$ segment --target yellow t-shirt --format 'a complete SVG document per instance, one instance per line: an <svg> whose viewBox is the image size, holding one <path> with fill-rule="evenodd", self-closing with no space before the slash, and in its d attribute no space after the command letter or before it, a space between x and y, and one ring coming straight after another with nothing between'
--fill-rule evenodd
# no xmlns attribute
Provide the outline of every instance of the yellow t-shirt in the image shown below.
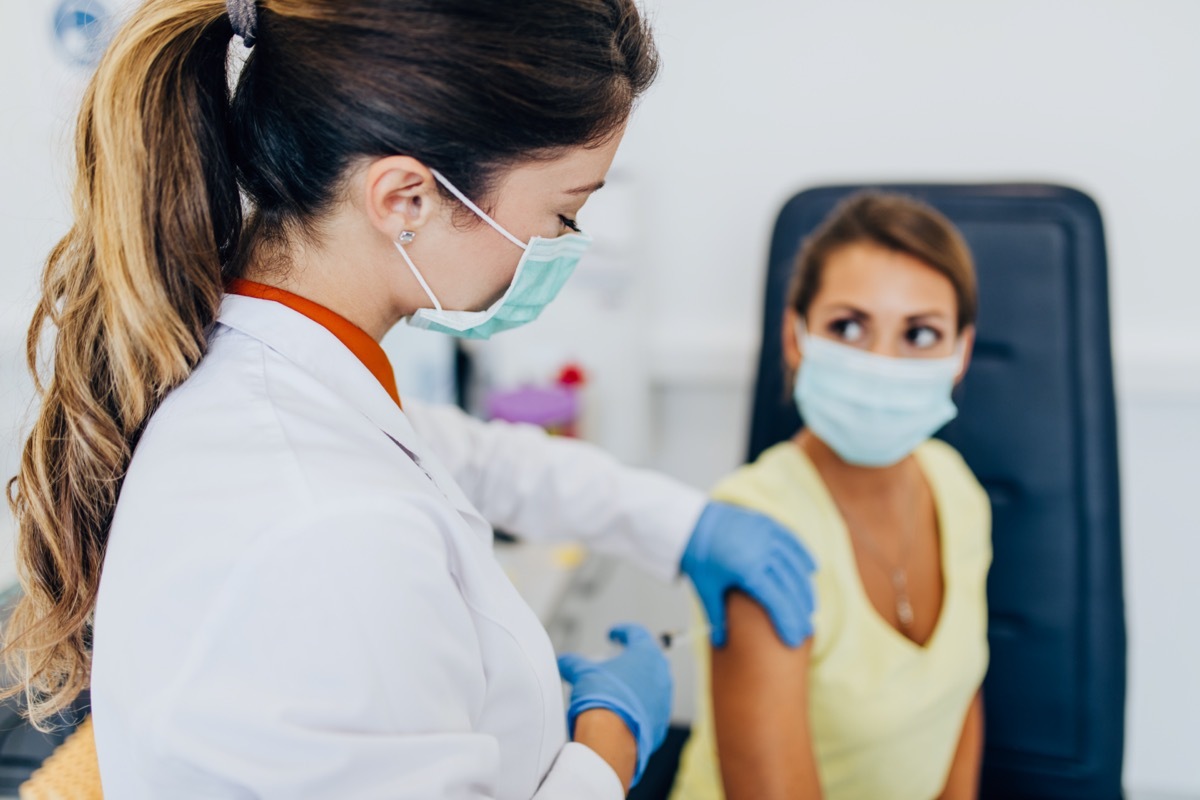
<svg viewBox="0 0 1200 800"><path fill-rule="evenodd" d="M929 642L920 647L891 627L874 609L861 582L848 531L822 479L807 455L793 442L780 443L722 482L714 492L715 499L762 511L795 532L817 559L815 628L809 676L810 728L824 800L931 800L943 790L969 706L981 684L988 664L986 578L991 561L990 508L987 496L957 452L945 443L930 439L915 454L933 493L939 522L944 592L941 614ZM724 798L715 746L709 686L709 652L705 645L699 657L699 699L693 733L683 757L672 800L710 800Z"/></svg>

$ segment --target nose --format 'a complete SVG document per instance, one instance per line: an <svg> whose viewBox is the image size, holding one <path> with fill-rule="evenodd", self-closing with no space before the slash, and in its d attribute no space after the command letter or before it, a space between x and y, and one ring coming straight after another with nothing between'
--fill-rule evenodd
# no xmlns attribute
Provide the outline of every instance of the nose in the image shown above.
<svg viewBox="0 0 1200 800"><path fill-rule="evenodd" d="M897 358L902 357L902 341L896 337L878 336L871 342L868 352L875 355L893 358Z"/></svg>

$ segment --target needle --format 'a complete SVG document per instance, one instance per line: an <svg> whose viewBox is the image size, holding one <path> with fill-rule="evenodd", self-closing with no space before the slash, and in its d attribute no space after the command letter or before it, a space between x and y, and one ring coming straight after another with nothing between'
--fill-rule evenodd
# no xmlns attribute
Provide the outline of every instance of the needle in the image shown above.
<svg viewBox="0 0 1200 800"><path fill-rule="evenodd" d="M670 649L679 643L691 641L700 636L705 636L709 634L712 629L707 625L701 625L687 630L665 631L659 634L658 638L661 646L664 650Z"/></svg>

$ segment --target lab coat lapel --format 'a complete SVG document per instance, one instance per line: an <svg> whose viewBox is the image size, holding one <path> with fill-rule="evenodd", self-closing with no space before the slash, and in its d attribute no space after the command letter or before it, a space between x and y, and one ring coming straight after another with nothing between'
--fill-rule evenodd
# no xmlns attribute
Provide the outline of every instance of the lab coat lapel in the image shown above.
<svg viewBox="0 0 1200 800"><path fill-rule="evenodd" d="M257 339L315 377L352 407L368 418L419 466L489 548L493 538L493 530L470 502L447 469L438 460L415 431L406 416L362 362L329 331L309 318L277 302L238 295L224 295L218 322Z"/></svg>

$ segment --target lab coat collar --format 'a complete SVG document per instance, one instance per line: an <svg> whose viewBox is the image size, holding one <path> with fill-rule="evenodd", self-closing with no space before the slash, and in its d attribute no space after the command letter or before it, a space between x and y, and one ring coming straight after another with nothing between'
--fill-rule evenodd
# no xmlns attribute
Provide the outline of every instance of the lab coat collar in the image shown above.
<svg viewBox="0 0 1200 800"><path fill-rule="evenodd" d="M424 470L434 484L490 546L493 538L493 530L466 497L450 474L429 450L401 409L366 366L331 332L318 323L278 302L246 296L225 294L218 318L219 323L260 341L314 377L372 422Z"/></svg>

